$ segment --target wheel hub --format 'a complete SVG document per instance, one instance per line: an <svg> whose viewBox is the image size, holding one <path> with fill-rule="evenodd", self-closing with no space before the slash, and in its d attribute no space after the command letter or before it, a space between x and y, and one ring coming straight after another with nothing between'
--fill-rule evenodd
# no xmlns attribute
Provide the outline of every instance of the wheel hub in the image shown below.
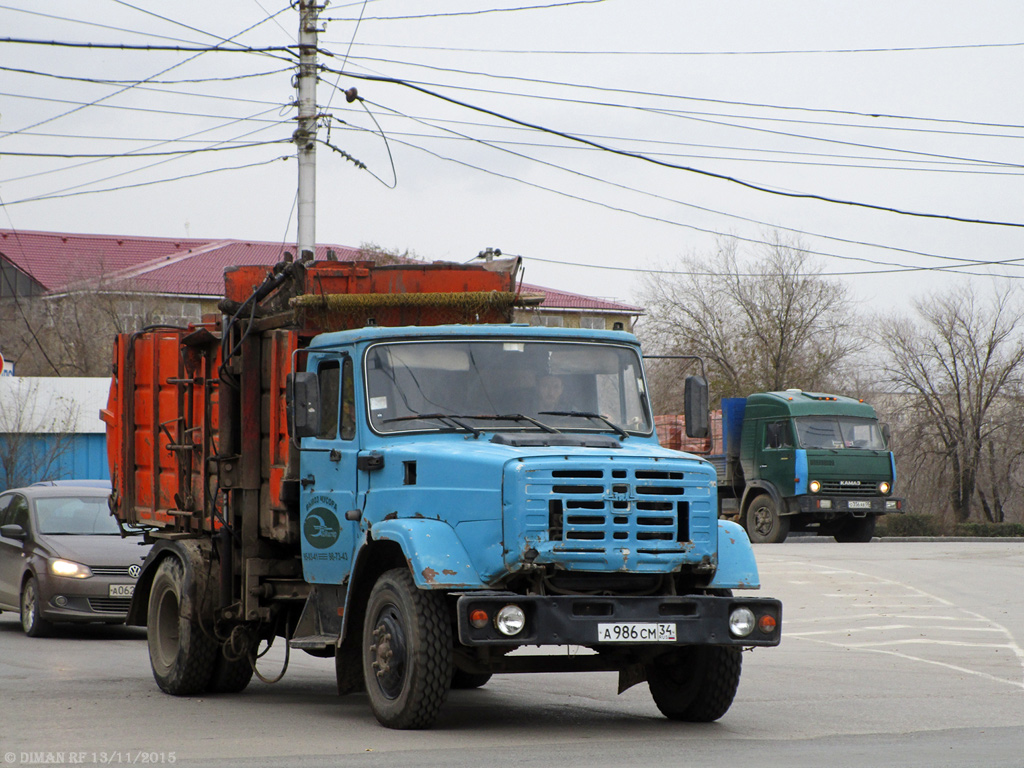
<svg viewBox="0 0 1024 768"><path fill-rule="evenodd" d="M404 685L406 666L406 654L405 637L399 617L391 609L382 614L373 630L373 643L370 648L373 658L371 663L380 689L388 699L396 699L400 694Z"/></svg>

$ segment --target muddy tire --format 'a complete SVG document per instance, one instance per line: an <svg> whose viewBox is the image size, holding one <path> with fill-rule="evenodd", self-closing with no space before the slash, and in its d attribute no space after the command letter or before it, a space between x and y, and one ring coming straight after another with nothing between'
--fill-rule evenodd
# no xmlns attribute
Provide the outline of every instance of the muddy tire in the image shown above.
<svg viewBox="0 0 1024 768"><path fill-rule="evenodd" d="M790 518L780 515L776 504L768 494L761 494L752 501L744 517L744 526L752 543L781 543L787 538L790 527Z"/></svg>
<svg viewBox="0 0 1024 768"><path fill-rule="evenodd" d="M456 669L453 675L451 686L452 689L459 689L463 690L474 689L481 687L487 683L492 677L492 673L474 673Z"/></svg>
<svg viewBox="0 0 1024 768"><path fill-rule="evenodd" d="M372 711L382 726L398 729L423 729L431 726L447 696L453 672L453 644L451 626L442 594L418 589L407 569L398 568L384 573L375 584L369 598L363 630L362 659L366 688Z"/></svg>
<svg viewBox="0 0 1024 768"><path fill-rule="evenodd" d="M722 717L732 705L738 687L742 664L740 647L704 646L684 648L670 662L650 665L647 670L649 689L659 710L669 719L692 722L712 722Z"/></svg>
<svg viewBox="0 0 1024 768"><path fill-rule="evenodd" d="M217 654L212 675L207 692L231 694L241 692L247 687L253 676L254 672L252 664L249 658L234 659L228 660L222 648Z"/></svg>
<svg viewBox="0 0 1024 768"><path fill-rule="evenodd" d="M851 518L843 523L834 535L835 541L843 543L866 543L871 541L874 536L877 520L877 515L868 515L862 518Z"/></svg>
<svg viewBox="0 0 1024 768"><path fill-rule="evenodd" d="M20 599L20 614L22 629L27 636L35 638L48 636L52 632L53 624L42 617L39 601L39 592L37 579L33 576L27 579L22 588Z"/></svg>
<svg viewBox="0 0 1024 768"><path fill-rule="evenodd" d="M187 601L195 604L195 595L186 595L184 565L175 557L167 557L160 563L154 576L149 598L147 619L149 652L153 674L158 686L167 693L178 696L196 695L209 689L219 653L219 645L211 638L204 634L199 625L182 615L182 605Z"/></svg>

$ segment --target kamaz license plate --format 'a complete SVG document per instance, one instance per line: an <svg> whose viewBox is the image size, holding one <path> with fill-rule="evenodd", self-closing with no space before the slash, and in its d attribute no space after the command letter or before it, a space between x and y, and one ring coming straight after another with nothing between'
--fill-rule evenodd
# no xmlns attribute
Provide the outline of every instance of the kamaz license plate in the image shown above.
<svg viewBox="0 0 1024 768"><path fill-rule="evenodd" d="M614 623L598 623L598 642L676 642L676 623L634 622L618 622Z"/></svg>
<svg viewBox="0 0 1024 768"><path fill-rule="evenodd" d="M853 509L871 509L872 505L872 501L862 500L849 500L848 503L848 508Z"/></svg>
<svg viewBox="0 0 1024 768"><path fill-rule="evenodd" d="M108 590L108 597L132 597L135 586L134 584L110 584Z"/></svg>

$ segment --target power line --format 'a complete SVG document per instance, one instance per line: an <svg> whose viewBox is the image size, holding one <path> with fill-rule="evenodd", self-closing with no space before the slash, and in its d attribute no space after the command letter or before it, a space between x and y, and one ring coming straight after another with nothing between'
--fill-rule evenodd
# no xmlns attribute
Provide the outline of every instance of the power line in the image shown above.
<svg viewBox="0 0 1024 768"><path fill-rule="evenodd" d="M262 166L281 160L285 161L295 159L290 155L284 155L267 160L236 166L231 166L206 170L191 174L187 174L179 176L96 190L81 190L73 192L42 195L26 198L5 203L5 207L27 203L58 199L62 199L91 194L97 194L132 189L200 177L222 172L240 170Z"/></svg>
<svg viewBox="0 0 1024 768"><path fill-rule="evenodd" d="M789 232L851 245L881 249L940 260L984 264L989 263L957 257L951 257L913 250L831 236L788 227L774 225L767 222L725 212L678 200L611 181L496 146L484 140L476 139L450 129L442 127L438 129L454 134L459 137L512 155L533 162L622 190L627 191L701 211ZM812 254L845 260L854 260L881 266L907 266L899 263L880 261L858 256L843 256L831 253L815 251L807 251ZM686 224L678 224L707 234L719 234L714 231ZM750 238L736 237L739 239L759 244L765 242ZM434 128L428 121L415 118L408 118ZM406 146L416 146L406 141ZM578 196L576 199L586 200ZM544 187L540 188L555 191Z"/></svg>
<svg viewBox="0 0 1024 768"><path fill-rule="evenodd" d="M411 15L368 17L360 17L365 21L385 21L472 16L496 13L506 13L537 10L545 10L568 6L597 4L606 0L567 0L565 1L539 5L502 8L494 8L469 11L446 12ZM323 21L352 22L358 20L351 18L327 18Z"/></svg>
<svg viewBox="0 0 1024 768"><path fill-rule="evenodd" d="M139 157L156 157L182 155L193 155L210 152L217 152L266 146L283 143L291 143L291 138L278 140L221 146L160 152L140 152L129 155L122 153L61 153L21 152L0 151L0 156L75 159L110 159L114 158L129 159Z"/></svg>
<svg viewBox="0 0 1024 768"><path fill-rule="evenodd" d="M159 80L153 79L146 81L153 85L168 85L195 84L215 82L229 82L275 75L285 72L292 71L293 67L288 67L263 72L229 76L223 76L169 80ZM121 86L138 82L134 80L92 78L80 76L64 75L40 71L4 66L0 66L0 70L15 73L61 80L96 84Z"/></svg>
<svg viewBox="0 0 1024 768"><path fill-rule="evenodd" d="M297 46L275 46L253 47L240 46L235 48L225 48L219 45L211 46L182 45L174 46L116 43L79 42L7 37L0 37L0 44L4 43L105 50L152 51L212 53L287 53L295 55L297 51Z"/></svg>
<svg viewBox="0 0 1024 768"><path fill-rule="evenodd" d="M596 148L620 156L627 157L654 165L729 182L748 189L785 198L811 200L919 218L943 220L965 223L1024 228L1024 223L970 218L951 215L914 211L853 200L846 200L812 193L794 192L770 188L731 176L693 167L668 162L634 152L612 148L591 140L525 121L482 107L474 105L434 92L422 87L396 78L348 73L352 77L378 82L386 82L403 86L449 103L516 124Z"/></svg>

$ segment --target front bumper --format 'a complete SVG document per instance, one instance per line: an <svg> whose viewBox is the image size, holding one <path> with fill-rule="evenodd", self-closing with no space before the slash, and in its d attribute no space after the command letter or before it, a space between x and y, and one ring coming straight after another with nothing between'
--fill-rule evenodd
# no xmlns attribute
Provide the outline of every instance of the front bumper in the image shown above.
<svg viewBox="0 0 1024 768"><path fill-rule="evenodd" d="M882 514L905 513L906 501L902 498L886 497L851 497L816 494L797 496L795 500L801 513L818 514L833 514L837 513L858 515L871 514Z"/></svg>
<svg viewBox="0 0 1024 768"><path fill-rule="evenodd" d="M592 647L606 647L640 645L671 646L675 645L774 646L780 643L782 606L780 601L772 598L741 598L700 595L632 597L600 596L526 596L502 592L480 592L458 594L457 608L459 640L465 646L508 645L578 645ZM510 603L520 607L526 615L526 625L520 633L511 637L501 634L492 620L482 627L472 626L469 614L482 609L493 619L498 610ZM750 608L758 622L763 615L774 619L774 629L767 633L755 627L747 637L734 637L729 630L729 615L738 607ZM630 625L641 625L639 639L629 639ZM618 642L616 635L627 638ZM614 626L628 631L620 633Z"/></svg>

